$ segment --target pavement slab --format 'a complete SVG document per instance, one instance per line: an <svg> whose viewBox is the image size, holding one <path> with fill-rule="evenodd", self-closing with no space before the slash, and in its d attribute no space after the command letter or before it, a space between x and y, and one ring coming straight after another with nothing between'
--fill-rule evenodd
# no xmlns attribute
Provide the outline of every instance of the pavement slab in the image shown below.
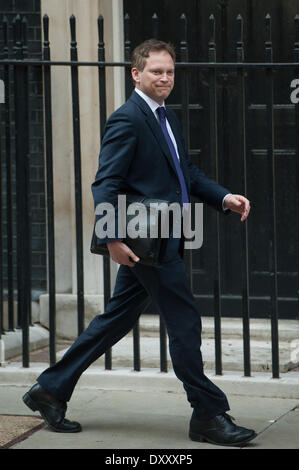
<svg viewBox="0 0 299 470"><path fill-rule="evenodd" d="M101 390L75 389L66 414L69 419L79 421L83 429L81 433L67 434L52 432L46 425L25 440L14 445L12 449L99 449L103 450L116 449L235 449L239 447L229 448L194 442L188 439L188 425L192 411L184 393L180 393L161 391L151 392L120 390ZM260 449L299 449L298 431L299 427L299 400L267 397L228 395L231 408L229 413L236 419L236 423L256 430L258 436L245 448L249 450ZM0 385L0 414L20 414L38 416L23 405L22 396L29 387Z"/></svg>

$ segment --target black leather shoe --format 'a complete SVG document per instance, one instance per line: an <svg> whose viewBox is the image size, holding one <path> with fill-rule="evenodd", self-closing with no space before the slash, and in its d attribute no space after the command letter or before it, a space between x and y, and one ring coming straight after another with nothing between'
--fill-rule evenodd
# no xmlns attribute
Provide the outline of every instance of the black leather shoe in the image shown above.
<svg viewBox="0 0 299 470"><path fill-rule="evenodd" d="M195 417L194 411L190 423L190 427L189 436L191 440L201 442L208 442L212 444L226 446L235 446L242 447L257 436L254 430L248 429L235 425L232 421L232 417L226 413L221 414L211 419L205 420L200 420Z"/></svg>
<svg viewBox="0 0 299 470"><path fill-rule="evenodd" d="M39 384L35 384L23 397L24 403L33 411L39 411L46 424L53 430L57 432L72 433L81 431L81 425L77 422L72 422L64 418L67 407L66 403L58 400L44 389Z"/></svg>

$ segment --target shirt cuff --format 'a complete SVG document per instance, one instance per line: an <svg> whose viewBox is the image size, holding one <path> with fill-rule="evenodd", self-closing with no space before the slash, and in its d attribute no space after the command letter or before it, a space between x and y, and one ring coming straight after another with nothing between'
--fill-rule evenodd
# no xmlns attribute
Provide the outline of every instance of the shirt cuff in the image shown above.
<svg viewBox="0 0 299 470"><path fill-rule="evenodd" d="M225 195L222 201L222 207L223 211L227 211L228 209L229 208L225 207L225 200L227 197L228 196L232 194L233 193L229 193Z"/></svg>

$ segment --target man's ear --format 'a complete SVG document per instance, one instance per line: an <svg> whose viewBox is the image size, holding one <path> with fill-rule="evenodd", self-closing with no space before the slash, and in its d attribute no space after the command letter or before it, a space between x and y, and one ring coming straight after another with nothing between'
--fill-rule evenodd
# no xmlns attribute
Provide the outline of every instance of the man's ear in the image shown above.
<svg viewBox="0 0 299 470"><path fill-rule="evenodd" d="M134 66L131 70L131 72L132 78L135 83L139 83L140 82L139 73L138 69L135 67Z"/></svg>

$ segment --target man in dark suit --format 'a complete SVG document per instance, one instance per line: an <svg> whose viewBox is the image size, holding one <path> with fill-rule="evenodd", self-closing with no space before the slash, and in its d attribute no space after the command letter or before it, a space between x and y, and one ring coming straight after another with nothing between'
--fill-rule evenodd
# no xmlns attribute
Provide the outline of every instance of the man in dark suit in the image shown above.
<svg viewBox="0 0 299 470"><path fill-rule="evenodd" d="M169 339L169 348L175 374L182 382L193 411L189 433L190 439L224 445L244 445L256 436L254 431L235 425L227 413L229 406L225 394L204 375L201 351L201 321L187 280L182 257L184 240L170 236L161 266L153 267L141 264L137 256L117 233L112 237L101 239L98 243L107 243L111 258L120 265L113 295L108 304L105 313L94 319L57 364L45 370L38 378L38 382L22 398L31 409L38 410L53 430L60 432L80 432L80 424L65 420L66 402L70 399L76 383L85 369L109 348L131 330L150 299L166 323ZM209 178L190 162L185 150L179 123L175 113L165 107L164 102L174 87L175 55L172 45L155 40L148 40L137 47L132 54L132 76L135 83L135 90L129 100L111 115L105 127L99 160L99 167L92 189L95 206L102 202L109 203L116 207L118 195L132 193L182 204L189 202L190 195L196 196L219 211L234 211L240 214L242 222L247 218L250 208L249 202L244 196L233 194Z"/></svg>

